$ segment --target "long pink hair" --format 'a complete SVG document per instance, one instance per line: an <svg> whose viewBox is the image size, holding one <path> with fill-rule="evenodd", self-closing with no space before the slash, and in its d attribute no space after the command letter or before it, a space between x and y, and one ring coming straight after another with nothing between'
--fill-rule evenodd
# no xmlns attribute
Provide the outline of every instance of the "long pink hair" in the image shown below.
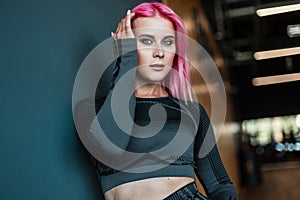
<svg viewBox="0 0 300 200"><path fill-rule="evenodd" d="M187 57L188 39L188 35L185 27L182 21L179 16L175 14L175 12L165 5L161 3L155 2L145 2L147 3L142 3L138 5L131 11L135 13L135 16L132 22L137 18L142 17L153 17L157 15L157 14L162 17L172 22L175 30L177 32L176 37L176 48L177 52L174 58L173 64L172 68L179 73L171 73L164 84L165 84L173 97L187 101L187 99L192 99L191 94L192 94L190 81L191 82L190 78L189 63Z"/></svg>

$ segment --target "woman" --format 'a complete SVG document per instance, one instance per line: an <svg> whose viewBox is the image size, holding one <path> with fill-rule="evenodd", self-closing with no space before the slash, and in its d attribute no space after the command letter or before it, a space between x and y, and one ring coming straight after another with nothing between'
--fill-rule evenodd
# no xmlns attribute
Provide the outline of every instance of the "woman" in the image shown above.
<svg viewBox="0 0 300 200"><path fill-rule="evenodd" d="M181 20L171 9L161 3L154 2L150 3L143 3L137 6L122 19L112 36L115 41L117 57L110 93L98 104L97 120L107 137L126 153L119 153L112 150L107 152L114 164L108 166L100 161L95 161L105 200L125 200L195 199L205 199L232 200L237 199L236 192L221 162L216 145L204 158L199 158L198 154L204 138L206 134L212 134L209 128L209 119L203 107L191 100L191 88L189 84L189 65L186 59L187 49L187 33ZM128 134L123 134L114 118L114 111L110 104L114 98L114 92L127 82L134 91L129 102L129 111L134 121L131 131L124 131ZM196 186L194 174L196 174L206 191L207 197L199 193ZM125 159L126 155L132 152L142 156L135 159ZM89 134L98 134L92 123L89 129ZM131 71L135 72L124 82L123 77ZM159 151L169 145L173 147L165 151ZM151 110L155 105L160 107L155 112ZM181 136L175 135L181 131ZM129 162L121 166L122 162ZM164 121L162 127L160 121Z"/></svg>

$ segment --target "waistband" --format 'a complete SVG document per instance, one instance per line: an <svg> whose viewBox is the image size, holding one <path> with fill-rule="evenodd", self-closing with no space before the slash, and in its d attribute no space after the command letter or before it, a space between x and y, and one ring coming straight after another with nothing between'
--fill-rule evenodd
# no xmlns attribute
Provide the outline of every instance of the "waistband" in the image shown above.
<svg viewBox="0 0 300 200"><path fill-rule="evenodd" d="M201 194L198 190L197 186L195 182L193 182L189 184L185 186L184 186L173 193L164 199L165 200L207 200L207 198Z"/></svg>

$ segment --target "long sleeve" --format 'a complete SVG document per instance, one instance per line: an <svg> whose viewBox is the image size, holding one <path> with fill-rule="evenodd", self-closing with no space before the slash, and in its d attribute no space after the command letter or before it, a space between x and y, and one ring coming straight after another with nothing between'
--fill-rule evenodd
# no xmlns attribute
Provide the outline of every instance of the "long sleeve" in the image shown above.
<svg viewBox="0 0 300 200"><path fill-rule="evenodd" d="M129 142L131 129L133 125L133 120L135 105L135 99L133 93L135 85L134 86L135 72L134 68L138 66L137 58L136 45L136 41L133 37L133 39L125 39L117 41L117 58L115 66L113 70L113 78L111 86L109 92L99 109L97 115L97 119L103 131L110 141L120 148L125 150ZM92 132L96 130L93 126L96 125L92 123L90 131ZM119 84L119 80L121 83Z"/></svg>
<svg viewBox="0 0 300 200"><path fill-rule="evenodd" d="M106 95L95 94L96 100L92 97L84 99L77 103L74 112L74 116L77 130L81 140L90 153L94 157L99 161L96 166L100 175L111 173L112 169L102 164L106 164L109 166L120 166L118 162L122 162L122 155L125 151L130 139L130 128L133 122L133 115L135 108L135 98L133 94L129 95L127 104L122 100L125 98L123 94L128 95L128 90L134 91L135 68L136 68L138 64L137 55L136 38L115 41L115 52L116 60L112 63L113 67L112 82L109 90ZM114 117L119 117L120 123L125 121L127 126L127 131L122 130L116 122ZM126 109L132 119L122 119L122 112L120 109ZM121 90L121 95L118 99L114 99L118 94ZM117 116L114 116L113 110L118 111ZM127 77L124 84L123 76ZM112 104L113 99L118 104ZM116 106L118 108L112 108L112 105ZM118 84L119 80L122 84ZM103 91L97 91L101 93Z"/></svg>
<svg viewBox="0 0 300 200"><path fill-rule="evenodd" d="M214 200L236 200L238 199L236 191L230 179L227 174L220 157L216 143L211 150L207 145L208 145L206 141L204 141L205 136L208 134L214 138L214 133L210 125L210 121L208 116L203 107L200 104L200 124L196 138L194 149L194 155L196 167L195 171L198 178L207 194L209 199ZM199 154L200 148L201 150L201 154ZM200 155L205 155L202 157L198 156ZM207 152L203 154L206 150Z"/></svg>

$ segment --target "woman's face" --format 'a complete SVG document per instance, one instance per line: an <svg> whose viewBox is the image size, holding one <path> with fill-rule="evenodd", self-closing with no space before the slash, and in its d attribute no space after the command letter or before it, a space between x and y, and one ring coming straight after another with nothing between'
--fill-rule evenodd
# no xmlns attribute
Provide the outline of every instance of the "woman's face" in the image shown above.
<svg viewBox="0 0 300 200"><path fill-rule="evenodd" d="M138 56L138 63L139 65L136 72L136 79L137 83L160 83L169 73L173 64L174 57L176 52L176 46L175 31L172 22L166 19L159 16L153 17L140 17L133 21L134 33L137 40Z"/></svg>

